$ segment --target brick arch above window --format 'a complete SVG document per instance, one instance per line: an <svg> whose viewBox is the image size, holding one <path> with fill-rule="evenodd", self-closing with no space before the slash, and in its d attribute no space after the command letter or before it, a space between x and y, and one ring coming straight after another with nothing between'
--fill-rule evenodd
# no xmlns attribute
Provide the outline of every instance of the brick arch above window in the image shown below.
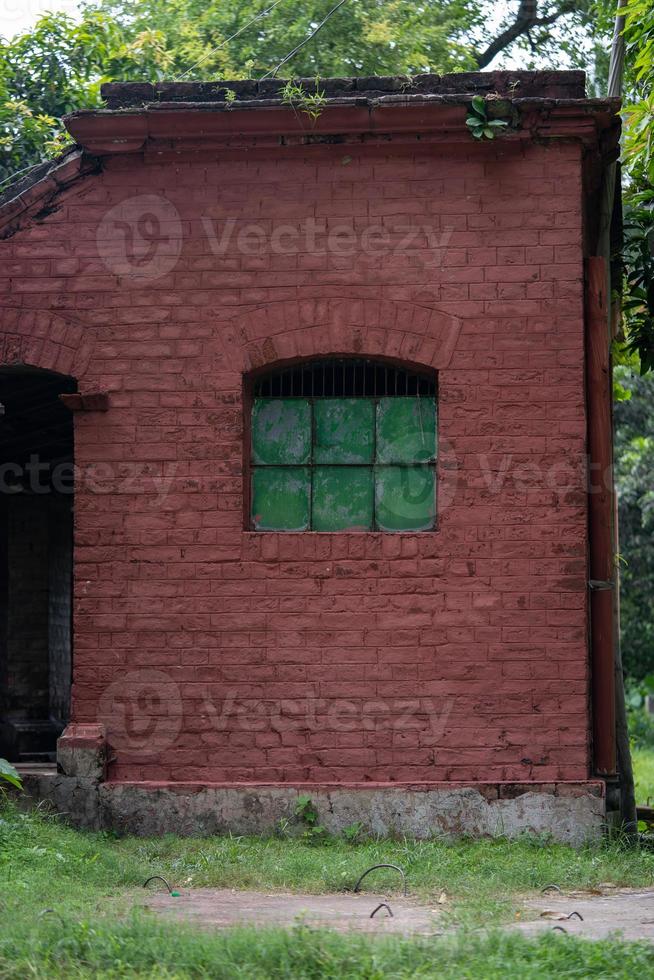
<svg viewBox="0 0 654 980"><path fill-rule="evenodd" d="M330 298L272 302L231 318L221 329L221 355L241 374L279 363L313 357L334 355L387 358L410 365L441 370L449 364L457 344L462 321L446 312L410 303L366 299Z"/></svg>

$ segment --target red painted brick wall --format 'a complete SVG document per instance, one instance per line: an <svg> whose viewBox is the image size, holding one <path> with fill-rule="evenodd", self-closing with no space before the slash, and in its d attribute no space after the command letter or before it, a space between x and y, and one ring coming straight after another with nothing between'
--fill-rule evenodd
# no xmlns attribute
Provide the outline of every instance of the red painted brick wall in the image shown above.
<svg viewBox="0 0 654 980"><path fill-rule="evenodd" d="M108 158L102 175L88 177L60 197L58 210L29 224L2 244L4 362L23 361L77 375L82 391L102 386L112 395L110 412L76 414L76 519L74 720L109 722L114 755L111 778L210 781L544 781L585 779L589 776L582 293L581 151L573 142L547 145L314 146L150 158ZM287 358L328 353L384 356L439 368L440 528L432 534L259 534L243 531L243 372ZM164 199L161 227L141 227L142 265L122 275L128 231L111 231L110 208L141 194ZM315 220L317 244L281 253L269 244L276 227ZM349 256L321 250L324 233L337 225L350 229L356 245ZM244 224L260 225L268 244L248 255L234 239ZM393 237L386 251L366 255L361 235L377 225ZM234 234L223 254L212 253L206 219L214 220L219 236L234 218ZM159 279L148 278L148 240L156 256L172 256L172 267Z"/></svg>

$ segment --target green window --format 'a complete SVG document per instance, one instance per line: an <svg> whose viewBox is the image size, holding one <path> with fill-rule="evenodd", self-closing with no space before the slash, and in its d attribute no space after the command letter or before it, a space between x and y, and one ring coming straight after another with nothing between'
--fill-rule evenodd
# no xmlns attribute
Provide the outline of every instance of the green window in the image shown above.
<svg viewBox="0 0 654 980"><path fill-rule="evenodd" d="M308 531L378 530L391 532L432 530L436 519L435 463L437 446L435 378L372 362L348 360L313 362L271 375L255 383L251 423L251 525L255 530Z"/></svg>

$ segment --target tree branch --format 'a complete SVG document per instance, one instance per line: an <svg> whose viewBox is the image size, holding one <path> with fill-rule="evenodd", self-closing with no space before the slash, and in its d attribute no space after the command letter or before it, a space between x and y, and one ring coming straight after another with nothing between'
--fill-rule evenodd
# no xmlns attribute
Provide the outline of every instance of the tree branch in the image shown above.
<svg viewBox="0 0 654 980"><path fill-rule="evenodd" d="M532 28L551 25L563 16L577 8L578 4L575 0L564 0L558 9L551 14L543 17L538 17L538 0L521 0L514 22L494 39L483 52L476 53L476 60L479 68L483 69L494 59L496 55L522 36L529 33Z"/></svg>

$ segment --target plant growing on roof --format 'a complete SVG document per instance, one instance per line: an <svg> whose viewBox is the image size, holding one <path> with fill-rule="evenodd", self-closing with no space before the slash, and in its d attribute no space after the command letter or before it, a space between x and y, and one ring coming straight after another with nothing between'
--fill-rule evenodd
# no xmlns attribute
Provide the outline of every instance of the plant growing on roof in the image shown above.
<svg viewBox="0 0 654 980"><path fill-rule="evenodd" d="M509 126L509 124L506 120L497 118L489 118L487 101L481 96L473 96L468 112L466 123L469 128L472 135L475 139L494 139L498 131Z"/></svg>
<svg viewBox="0 0 654 980"><path fill-rule="evenodd" d="M310 117L314 124L319 118L327 101L324 91L318 88L319 78L315 79L315 92L311 93L306 91L300 83L289 79L281 91L282 102L291 107L296 111L301 111Z"/></svg>

